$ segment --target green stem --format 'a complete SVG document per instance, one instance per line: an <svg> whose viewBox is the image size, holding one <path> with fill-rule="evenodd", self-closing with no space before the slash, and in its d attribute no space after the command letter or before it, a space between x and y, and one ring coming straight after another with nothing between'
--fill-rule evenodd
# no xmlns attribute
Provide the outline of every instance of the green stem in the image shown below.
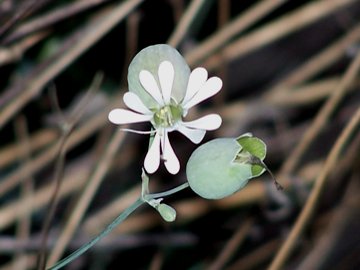
<svg viewBox="0 0 360 270"><path fill-rule="evenodd" d="M93 246L100 240L107 235L117 226L122 222L133 212L145 202L143 201L141 197L130 206L123 212L96 237L71 254L67 257L63 259L56 264L47 270L56 270L61 268L69 263L84 253Z"/></svg>
<svg viewBox="0 0 360 270"><path fill-rule="evenodd" d="M153 199L165 197L180 191L188 187L189 185L189 183L187 181L179 186L167 191L158 193L150 194L147 195L147 199Z"/></svg>
<svg viewBox="0 0 360 270"><path fill-rule="evenodd" d="M122 222L133 212L144 203L152 199L160 198L168 196L184 189L190 185L186 182L177 187L167 191L158 193L144 195L143 193L144 198L142 197L139 198L130 206L123 212L96 237L68 256L60 261L56 264L47 270L56 270L61 268L65 266L87 251L99 241L106 236L117 226Z"/></svg>

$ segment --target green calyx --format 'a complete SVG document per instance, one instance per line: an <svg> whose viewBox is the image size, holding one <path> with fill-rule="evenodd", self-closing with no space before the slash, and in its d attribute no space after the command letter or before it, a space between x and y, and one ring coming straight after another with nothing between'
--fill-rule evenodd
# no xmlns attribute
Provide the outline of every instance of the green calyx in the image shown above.
<svg viewBox="0 0 360 270"><path fill-rule="evenodd" d="M218 138L210 141L202 145L195 150L188 161L186 169L187 178L191 189L200 196L207 199L220 199L228 196L239 190L245 186L250 178L252 178L251 165L244 163L239 163L233 162L237 154L241 149L241 147L234 138Z"/></svg>
<svg viewBox="0 0 360 270"><path fill-rule="evenodd" d="M186 171L188 182L192 190L200 196L207 199L220 199L230 195L245 187L249 180L262 174L267 168L263 161L266 155L266 146L264 142L248 133L236 138L221 138L212 140L202 145L195 150L188 161Z"/></svg>
<svg viewBox="0 0 360 270"><path fill-rule="evenodd" d="M154 125L158 127L170 127L174 126L177 122L181 120L182 116L182 110L181 106L170 104L172 105L167 105L155 111L153 119Z"/></svg>
<svg viewBox="0 0 360 270"><path fill-rule="evenodd" d="M251 165L252 176L255 177L261 175L266 169L263 163L263 161L266 155L266 146L264 142L257 137L253 137L251 133L247 133L242 135L236 139L237 142L241 147L234 160L235 163L243 163Z"/></svg>

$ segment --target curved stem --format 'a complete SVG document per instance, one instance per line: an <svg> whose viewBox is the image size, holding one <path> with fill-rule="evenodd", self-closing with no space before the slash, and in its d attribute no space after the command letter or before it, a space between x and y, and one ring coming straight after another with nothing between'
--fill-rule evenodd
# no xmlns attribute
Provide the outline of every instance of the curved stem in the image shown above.
<svg viewBox="0 0 360 270"><path fill-rule="evenodd" d="M96 237L68 256L60 261L56 264L48 269L49 270L56 270L61 268L69 263L84 253L93 246L100 240L107 235L117 226L123 221L133 212L145 202L140 198L139 197L136 201L123 212Z"/></svg>
<svg viewBox="0 0 360 270"><path fill-rule="evenodd" d="M188 182L186 182L180 185L179 186L167 191L158 193L150 194L147 195L147 199L153 199L163 197L165 197L180 191L190 186Z"/></svg>
<svg viewBox="0 0 360 270"><path fill-rule="evenodd" d="M190 183L186 182L170 190L163 192L145 195L145 198L141 197L139 198L130 206L123 212L111 223L98 235L89 242L84 245L80 248L47 270L56 270L61 268L65 266L72 261L87 251L99 241L106 236L117 226L122 222L133 212L144 203L152 199L169 196L170 195L180 191L188 187Z"/></svg>

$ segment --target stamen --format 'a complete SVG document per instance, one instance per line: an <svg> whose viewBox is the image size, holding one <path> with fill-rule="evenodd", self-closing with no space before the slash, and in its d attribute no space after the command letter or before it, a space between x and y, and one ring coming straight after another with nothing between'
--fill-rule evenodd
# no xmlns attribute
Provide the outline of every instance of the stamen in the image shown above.
<svg viewBox="0 0 360 270"><path fill-rule="evenodd" d="M156 133L156 130L144 131L135 130L133 129L122 128L120 129L126 132L136 133L139 134L150 134L152 135Z"/></svg>
<svg viewBox="0 0 360 270"><path fill-rule="evenodd" d="M161 127L165 128L172 127L179 121L181 120L182 116L182 110L180 106L174 105L166 105L155 112L154 115L153 119L155 126Z"/></svg>

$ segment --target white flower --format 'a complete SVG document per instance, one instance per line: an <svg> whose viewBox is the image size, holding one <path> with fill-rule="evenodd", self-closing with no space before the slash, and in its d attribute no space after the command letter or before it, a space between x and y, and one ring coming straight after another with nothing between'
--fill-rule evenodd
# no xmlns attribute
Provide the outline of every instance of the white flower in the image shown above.
<svg viewBox="0 0 360 270"><path fill-rule="evenodd" d="M189 109L220 91L222 84L221 78L215 77L208 78L207 70L200 67L192 71L189 77L185 94L182 100L177 100L172 94L175 71L172 63L166 60L161 62L158 68L157 78L147 70L141 70L139 74L139 79L142 86L146 91L156 102L156 107L147 108L137 94L130 92L125 93L123 98L124 102L132 111L123 109L115 109L110 112L108 117L111 122L115 124L125 124L143 122L149 121L155 129L155 135L144 161L144 167L148 173L154 173L158 168L160 163L161 153L165 166L170 173L175 174L179 171L180 165L178 160L169 141L168 133L176 130L184 135L196 144L201 142L204 137L207 130L216 130L222 123L221 117L217 114L211 114L190 122L182 121Z"/></svg>

